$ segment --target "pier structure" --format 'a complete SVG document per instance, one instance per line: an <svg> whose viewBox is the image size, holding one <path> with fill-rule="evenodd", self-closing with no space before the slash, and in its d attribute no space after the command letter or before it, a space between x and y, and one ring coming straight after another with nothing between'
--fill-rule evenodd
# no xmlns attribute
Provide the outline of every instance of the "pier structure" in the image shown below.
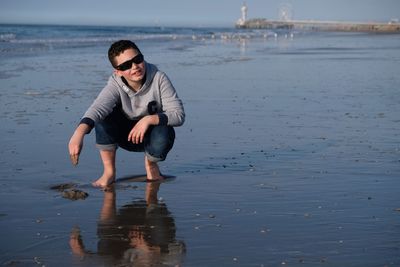
<svg viewBox="0 0 400 267"><path fill-rule="evenodd" d="M387 23L375 22L354 22L332 21L299 20L286 19L276 20L268 20L264 18L248 19L242 16L236 24L236 28L251 29L264 29L277 30L300 31L315 31L348 32L360 32L383 33L400 33L400 24L398 20L393 20ZM246 8L246 17L247 15L247 5Z"/></svg>

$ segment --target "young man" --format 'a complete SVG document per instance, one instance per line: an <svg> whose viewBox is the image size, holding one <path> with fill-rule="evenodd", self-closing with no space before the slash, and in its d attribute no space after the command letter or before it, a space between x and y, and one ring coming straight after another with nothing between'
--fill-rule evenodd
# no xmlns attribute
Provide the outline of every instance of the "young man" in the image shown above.
<svg viewBox="0 0 400 267"><path fill-rule="evenodd" d="M84 137L94 126L96 133L96 144L99 149L104 169L103 175L92 184L98 187L106 187L115 181L116 173L115 162L117 146L130 151L145 151L145 167L148 181L163 180L157 162L165 159L174 142L175 134L173 127L179 126L184 123L185 115L182 103L168 77L155 66L145 61L143 56L136 44L127 40L121 40L112 44L108 52L108 57L114 69L114 73L109 79L107 84L86 112L71 138L69 144L69 151L73 165L77 164L83 144Z"/></svg>

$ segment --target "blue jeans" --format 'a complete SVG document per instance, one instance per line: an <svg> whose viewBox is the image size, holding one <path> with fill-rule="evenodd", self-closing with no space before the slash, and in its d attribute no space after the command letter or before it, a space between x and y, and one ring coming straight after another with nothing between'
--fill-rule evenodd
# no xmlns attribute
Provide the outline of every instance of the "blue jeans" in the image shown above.
<svg viewBox="0 0 400 267"><path fill-rule="evenodd" d="M129 151L140 152L144 151L148 159L153 162L163 161L173 146L175 137L175 132L172 126L150 126L145 135L143 142L139 144L135 144L127 140L129 133L137 122L133 120L128 119L122 111L120 107L116 107L113 112L102 121L95 124L96 138L96 146L101 150L115 150L118 146Z"/></svg>

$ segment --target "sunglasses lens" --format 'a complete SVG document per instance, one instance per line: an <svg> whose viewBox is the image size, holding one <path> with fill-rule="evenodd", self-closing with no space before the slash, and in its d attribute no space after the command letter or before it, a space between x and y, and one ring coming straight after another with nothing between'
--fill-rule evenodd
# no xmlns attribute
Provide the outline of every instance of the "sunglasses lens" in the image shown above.
<svg viewBox="0 0 400 267"><path fill-rule="evenodd" d="M142 63L144 59L144 58L142 54L139 54L133 58L132 61L133 63L138 64Z"/></svg>
<svg viewBox="0 0 400 267"><path fill-rule="evenodd" d="M144 58L142 54L139 54L133 58L132 59L127 61L123 63L118 66L117 65L117 69L123 71L127 70L131 68L133 63L135 64L139 64L143 62Z"/></svg>
<svg viewBox="0 0 400 267"><path fill-rule="evenodd" d="M124 71L130 69L132 66L132 61L130 60L128 61L123 63L116 68L119 70Z"/></svg>

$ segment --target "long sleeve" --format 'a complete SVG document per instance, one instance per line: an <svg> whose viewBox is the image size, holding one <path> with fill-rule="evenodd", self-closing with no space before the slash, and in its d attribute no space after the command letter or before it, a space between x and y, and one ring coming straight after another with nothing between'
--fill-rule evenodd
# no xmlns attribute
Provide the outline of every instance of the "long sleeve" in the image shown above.
<svg viewBox="0 0 400 267"><path fill-rule="evenodd" d="M162 113L167 117L167 125L172 126L180 126L184 123L185 119L185 114L182 102L178 96L175 89L166 74L161 72L160 75L159 85L160 89L160 93L162 109Z"/></svg>
<svg viewBox="0 0 400 267"><path fill-rule="evenodd" d="M106 85L88 109L83 116L82 122L89 124L90 120L91 120L95 123L103 119L112 112L113 108L120 102L120 99L117 82L111 77Z"/></svg>

